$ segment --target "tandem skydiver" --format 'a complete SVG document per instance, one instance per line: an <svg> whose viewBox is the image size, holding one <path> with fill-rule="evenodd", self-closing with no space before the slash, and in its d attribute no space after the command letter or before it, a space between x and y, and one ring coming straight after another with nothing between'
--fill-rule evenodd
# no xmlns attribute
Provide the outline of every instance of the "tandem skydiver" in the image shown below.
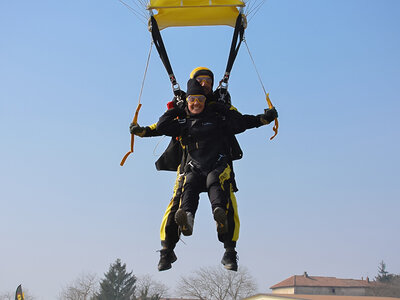
<svg viewBox="0 0 400 300"><path fill-rule="evenodd" d="M160 260L158 266L159 272L171 268L171 263L176 262L176 256L173 250L179 240L180 232L186 235L190 235L193 229L182 228L178 229L177 221L188 215L183 215L184 210L179 210L181 201L182 193L183 178L187 161L187 157L181 144L173 137L169 146L166 151L156 163L157 169L162 170L177 170L177 179L174 188L173 196L164 215L161 226L160 235L162 247L160 254ZM225 148L228 149L224 159L229 167L225 170L227 178L225 182L226 190L227 203L226 207L213 207L214 218L217 224L218 238L224 244L225 252L221 262L229 270L237 270L236 242L239 236L239 220L236 199L234 194L237 190L233 171L232 160L239 159L242 157L242 152L233 134L225 134L224 142L226 143ZM229 93L227 100L228 103L224 104L217 102L219 91L212 93L212 88L214 79L211 70L201 67L194 69L191 73L190 78L198 81L203 89L202 94L206 96L206 101L208 110L231 115L231 118L240 118L241 114L230 104ZM142 127L136 124L130 124L131 133L142 137L157 136L162 134L156 130L156 124L146 127ZM174 101L168 102L168 108L178 108L182 111L185 107L186 102L175 98ZM206 186L203 186L203 191L207 191ZM182 98L185 99L185 94L181 94ZM178 215L175 214L179 211ZM194 218L194 212L192 214Z"/></svg>

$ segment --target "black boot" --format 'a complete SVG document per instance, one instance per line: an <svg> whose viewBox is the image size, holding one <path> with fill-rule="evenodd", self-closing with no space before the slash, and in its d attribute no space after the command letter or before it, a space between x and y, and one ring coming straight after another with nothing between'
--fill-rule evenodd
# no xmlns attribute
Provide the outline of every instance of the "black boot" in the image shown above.
<svg viewBox="0 0 400 300"><path fill-rule="evenodd" d="M158 265L158 270L161 271L167 270L171 268L172 266L171 264L175 262L177 259L177 258L173 250L167 249L161 249L160 252L160 259Z"/></svg>
<svg viewBox="0 0 400 300"><path fill-rule="evenodd" d="M221 261L221 262L227 270L236 271L237 271L238 267L237 260L238 260L237 256L237 252L233 249L226 249L226 250Z"/></svg>
<svg viewBox="0 0 400 300"><path fill-rule="evenodd" d="M216 207L213 212L214 219L216 222L217 227L217 231L219 234L223 234L228 232L228 224L227 217L226 213L224 209L220 207Z"/></svg>
<svg viewBox="0 0 400 300"><path fill-rule="evenodd" d="M178 209L176 213L175 214L175 221L179 227L179 228L183 235L188 236L192 235L194 223L194 218L192 213L190 212L186 212L182 209Z"/></svg>

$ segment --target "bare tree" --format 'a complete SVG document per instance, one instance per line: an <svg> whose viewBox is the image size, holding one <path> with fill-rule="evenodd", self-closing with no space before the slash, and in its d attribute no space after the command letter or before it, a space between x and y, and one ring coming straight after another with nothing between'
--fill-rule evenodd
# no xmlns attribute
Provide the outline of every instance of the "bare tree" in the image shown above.
<svg viewBox="0 0 400 300"><path fill-rule="evenodd" d="M8 293L10 292L6 293L0 294L0 300L13 300L13 296L12 293Z"/></svg>
<svg viewBox="0 0 400 300"><path fill-rule="evenodd" d="M97 291L99 282L95 274L87 274L83 273L81 276L65 287L60 293L59 300L88 300L92 299L94 295Z"/></svg>
<svg viewBox="0 0 400 300"><path fill-rule="evenodd" d="M177 293L181 296L185 296L196 297L202 300L238 300L249 296L255 293L257 288L254 278L248 273L247 269L243 267L237 272L228 271L218 265L217 267L202 268L199 270L194 272L194 275L182 276L177 288Z"/></svg>
<svg viewBox="0 0 400 300"><path fill-rule="evenodd" d="M138 278L136 285L136 297L141 300L158 300L161 298L166 296L168 289L169 288L165 285L152 279L150 275L145 275L143 276Z"/></svg>
<svg viewBox="0 0 400 300"><path fill-rule="evenodd" d="M400 297L400 275L396 275L392 274L390 281L383 282L375 281L372 286L369 290L368 292L368 296L392 297Z"/></svg>

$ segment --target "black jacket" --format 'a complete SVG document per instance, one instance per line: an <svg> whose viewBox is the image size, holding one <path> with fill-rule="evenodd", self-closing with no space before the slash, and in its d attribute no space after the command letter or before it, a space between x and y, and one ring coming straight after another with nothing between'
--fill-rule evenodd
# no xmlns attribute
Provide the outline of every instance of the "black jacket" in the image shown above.
<svg viewBox="0 0 400 300"><path fill-rule="evenodd" d="M210 170L221 157L225 157L227 161L232 161L231 141L235 134L241 133L247 129L261 126L262 124L257 116L247 115L243 115L222 105L212 105L208 104L202 113L195 115L189 115L184 118L176 118L183 115L183 111L178 108L170 109L161 116L157 124L157 130L159 134L175 137L179 136L181 145L187 152L187 159L196 161L205 171Z"/></svg>
<svg viewBox="0 0 400 300"><path fill-rule="evenodd" d="M185 160L186 162L186 157L183 157L183 151L178 137L172 137L170 142L166 149L156 162L156 170L176 171L180 164L184 165ZM241 159L243 155L243 153L237 140L233 134L226 137L229 145L229 156L231 161ZM217 100L219 96L219 92L217 89L214 93L207 95L206 103L212 108L213 104L219 103L215 107L222 107ZM146 132L144 136L145 137L161 136L162 134L157 131L156 128L157 123L146 127ZM225 105L226 109L229 110L229 113L234 115L236 114L241 115L234 107L230 105L230 96L228 91L226 98L228 99ZM174 99L171 101L175 101L175 97Z"/></svg>

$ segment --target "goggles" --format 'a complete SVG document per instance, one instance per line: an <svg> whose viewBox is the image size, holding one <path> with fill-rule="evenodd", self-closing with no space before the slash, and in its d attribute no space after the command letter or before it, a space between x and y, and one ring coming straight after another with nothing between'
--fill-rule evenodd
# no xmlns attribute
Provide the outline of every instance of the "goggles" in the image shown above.
<svg viewBox="0 0 400 300"><path fill-rule="evenodd" d="M213 83L212 82L212 78L211 77L206 75L207 76L202 75L204 76L201 75L199 76L197 76L196 79L199 83L202 83L204 81L209 84Z"/></svg>
<svg viewBox="0 0 400 300"><path fill-rule="evenodd" d="M206 101L206 97L203 95L190 95L187 97L187 101L188 103L192 103L196 101L196 100L200 103L204 103Z"/></svg>

